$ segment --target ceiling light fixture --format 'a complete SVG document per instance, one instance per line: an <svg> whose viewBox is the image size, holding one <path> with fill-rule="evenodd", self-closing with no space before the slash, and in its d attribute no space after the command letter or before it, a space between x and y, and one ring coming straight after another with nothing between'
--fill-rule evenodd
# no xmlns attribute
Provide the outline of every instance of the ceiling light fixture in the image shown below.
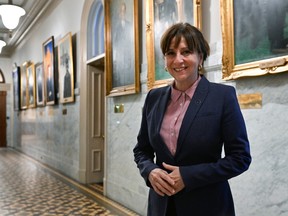
<svg viewBox="0 0 288 216"><path fill-rule="evenodd" d="M5 45L6 47L6 42L4 40L0 39L0 54L2 51L2 49Z"/></svg>
<svg viewBox="0 0 288 216"><path fill-rule="evenodd" d="M18 6L10 4L3 4L1 5L0 6L0 14L2 18L2 23L3 21L4 26L10 30L12 30L16 28L18 26L20 17L26 14L25 10L22 8Z"/></svg>

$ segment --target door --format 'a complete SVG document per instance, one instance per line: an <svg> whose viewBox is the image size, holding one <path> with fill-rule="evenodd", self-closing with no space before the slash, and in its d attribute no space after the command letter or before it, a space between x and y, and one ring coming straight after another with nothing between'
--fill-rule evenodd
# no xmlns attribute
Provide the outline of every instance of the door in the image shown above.
<svg viewBox="0 0 288 216"><path fill-rule="evenodd" d="M89 125L88 130L89 138L87 151L88 155L87 160L87 166L88 170L87 183L103 183L104 173L104 137L105 139L104 131L104 117L105 115L104 110L105 104L104 97L105 99L104 82L104 57L89 63L88 68L88 117Z"/></svg>
<svg viewBox="0 0 288 216"><path fill-rule="evenodd" d="M3 91L0 91L0 147L6 147L6 95L7 93Z"/></svg>

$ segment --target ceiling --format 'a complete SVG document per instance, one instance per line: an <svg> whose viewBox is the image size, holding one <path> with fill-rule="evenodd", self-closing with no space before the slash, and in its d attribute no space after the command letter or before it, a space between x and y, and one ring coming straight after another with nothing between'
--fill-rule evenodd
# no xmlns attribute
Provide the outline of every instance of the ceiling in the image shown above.
<svg viewBox="0 0 288 216"><path fill-rule="evenodd" d="M5 28L2 22L2 20L0 17L0 38L4 40L7 46L3 47L0 57L10 57L13 52L15 49L38 20L44 13L48 8L48 7L54 0L0 0L0 5L5 4L11 4L21 6L26 12L26 14L20 18L19 24L16 29L12 30L12 31Z"/></svg>

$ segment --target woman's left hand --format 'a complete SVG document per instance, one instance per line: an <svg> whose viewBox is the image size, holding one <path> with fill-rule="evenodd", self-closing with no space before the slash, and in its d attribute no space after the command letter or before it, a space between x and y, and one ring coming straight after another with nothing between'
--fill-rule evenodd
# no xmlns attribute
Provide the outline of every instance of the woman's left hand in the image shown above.
<svg viewBox="0 0 288 216"><path fill-rule="evenodd" d="M173 166L165 163L165 162L161 163L163 164L164 168L172 172L168 174L170 175L169 176L174 180L175 184L173 186L174 190L175 188L175 193L177 193L182 190L185 186L181 175L179 169L179 167L177 166Z"/></svg>

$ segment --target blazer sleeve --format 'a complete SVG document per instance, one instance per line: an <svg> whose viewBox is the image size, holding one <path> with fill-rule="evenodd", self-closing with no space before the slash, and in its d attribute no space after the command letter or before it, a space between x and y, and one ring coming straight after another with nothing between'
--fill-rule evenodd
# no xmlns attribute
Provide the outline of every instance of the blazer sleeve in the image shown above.
<svg viewBox="0 0 288 216"><path fill-rule="evenodd" d="M217 161L209 163L202 163L186 166L180 166L180 172L184 182L186 189L192 189L227 180L240 174L247 170L251 162L250 148L245 124L237 99L235 89L226 85L224 93L224 100L222 117L221 122L221 127L225 156Z"/></svg>
<svg viewBox="0 0 288 216"><path fill-rule="evenodd" d="M154 159L155 155L154 150L151 145L149 140L147 118L147 114L149 107L149 103L155 102L153 98L153 96L151 96L151 90L147 95L144 105L142 115L142 119L140 129L137 138L137 143L133 150L134 156L134 160L136 163L141 175L144 179L146 183L147 186L151 187L150 180L149 182L148 177L151 171L156 168L160 168L154 163Z"/></svg>

